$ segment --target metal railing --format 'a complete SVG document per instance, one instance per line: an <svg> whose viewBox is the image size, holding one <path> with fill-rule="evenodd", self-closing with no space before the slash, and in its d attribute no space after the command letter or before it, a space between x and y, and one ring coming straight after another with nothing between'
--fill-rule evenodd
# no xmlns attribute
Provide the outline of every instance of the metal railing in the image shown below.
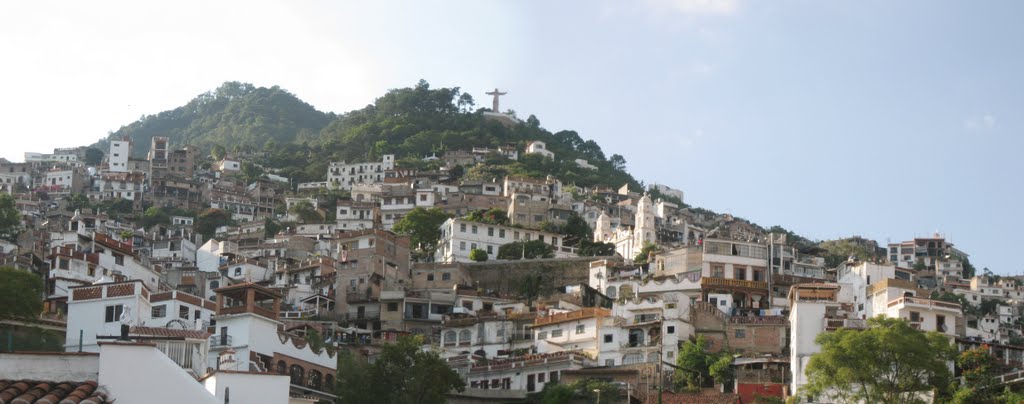
<svg viewBox="0 0 1024 404"><path fill-rule="evenodd" d="M221 347L228 346L228 347L232 346L232 338L230 334L225 336L220 334L215 334L209 338L209 342L211 347Z"/></svg>
<svg viewBox="0 0 1024 404"><path fill-rule="evenodd" d="M208 350L202 342L180 341L163 341L159 340L154 342L157 348L185 370L192 370L196 377L200 377L205 375L208 361L207 358Z"/></svg>
<svg viewBox="0 0 1024 404"><path fill-rule="evenodd" d="M830 318L825 318L824 329L826 331L833 331L841 328L854 329L867 329L867 320L861 319Z"/></svg>

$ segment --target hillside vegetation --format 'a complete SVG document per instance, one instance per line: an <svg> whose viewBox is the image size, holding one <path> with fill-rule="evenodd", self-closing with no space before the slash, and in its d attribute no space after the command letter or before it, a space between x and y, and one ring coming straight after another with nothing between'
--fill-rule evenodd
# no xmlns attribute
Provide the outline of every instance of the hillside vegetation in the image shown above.
<svg viewBox="0 0 1024 404"><path fill-rule="evenodd" d="M202 94L181 107L142 118L111 133L107 139L133 138L135 155L145 154L153 136L168 136L173 146L191 144L207 152L218 145L230 153L265 151L267 155L261 165L300 181L324 180L329 161L372 161L384 154L395 154L401 164L427 169L434 168L422 162L422 158L450 150L468 150L474 147L494 148L512 143L521 149L531 140L543 140L556 155L555 161L527 155L516 161L493 159L472 174L482 178L508 174L534 176L555 175L568 185L617 187L627 183L637 190L640 184L625 171L625 159L618 155L607 156L594 140L584 140L574 131L551 132L541 127L539 119L532 115L519 124L507 126L481 116L486 109L476 109L473 97L455 88L431 88L427 82L421 80L415 87L390 90L366 107L339 115L321 112L279 87L266 88L230 81L216 90ZM579 157L598 167L597 171L580 168L575 162Z"/></svg>

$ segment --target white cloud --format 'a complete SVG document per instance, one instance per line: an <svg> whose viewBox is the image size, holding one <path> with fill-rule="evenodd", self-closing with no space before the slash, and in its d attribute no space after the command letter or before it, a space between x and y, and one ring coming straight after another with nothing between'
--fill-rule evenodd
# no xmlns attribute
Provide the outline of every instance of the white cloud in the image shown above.
<svg viewBox="0 0 1024 404"><path fill-rule="evenodd" d="M994 129L997 124L996 117L991 114L985 114L981 116L971 116L964 120L964 125L965 129L971 130Z"/></svg>
<svg viewBox="0 0 1024 404"><path fill-rule="evenodd" d="M652 3L665 6L675 11L689 15L731 15L737 12L738 8L738 0L650 0Z"/></svg>
<svg viewBox="0 0 1024 404"><path fill-rule="evenodd" d="M703 137L705 133L703 129L697 128L693 134L683 136L679 139L678 144L682 147L687 149L691 148L696 145L699 139Z"/></svg>
<svg viewBox="0 0 1024 404"><path fill-rule="evenodd" d="M714 70L714 66L710 64L702 62L698 62L690 65L690 72L698 74L705 74L710 73Z"/></svg>

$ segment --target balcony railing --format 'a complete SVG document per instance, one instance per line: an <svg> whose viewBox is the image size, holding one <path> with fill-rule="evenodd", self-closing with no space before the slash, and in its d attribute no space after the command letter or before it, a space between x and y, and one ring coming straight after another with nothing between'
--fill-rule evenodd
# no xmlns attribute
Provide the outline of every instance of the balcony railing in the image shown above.
<svg viewBox="0 0 1024 404"><path fill-rule="evenodd" d="M950 309L961 310L960 304L956 303L942 301L929 299L909 297L902 297L888 302L888 307L892 307L901 304L912 304L926 306L930 308L935 307Z"/></svg>
<svg viewBox="0 0 1024 404"><path fill-rule="evenodd" d="M790 372L779 369L737 369L735 372L735 379L740 383L750 383L755 384L774 383L778 384L789 383L790 376Z"/></svg>
<svg viewBox="0 0 1024 404"><path fill-rule="evenodd" d="M184 341L159 341L154 341L156 348L162 352L184 369L191 370L196 377L201 377L205 375L208 364L207 356L208 350L202 342Z"/></svg>
<svg viewBox="0 0 1024 404"><path fill-rule="evenodd" d="M767 282L761 281L753 281L733 279L710 277L703 277L701 280L701 286L706 288L709 287L735 288L758 289L767 289L768 287Z"/></svg>
<svg viewBox="0 0 1024 404"><path fill-rule="evenodd" d="M220 334L216 334L210 337L209 342L211 347L223 347L227 346L228 347L232 346L232 338L230 334L225 336Z"/></svg>
<svg viewBox="0 0 1024 404"><path fill-rule="evenodd" d="M854 329L867 329L867 320L861 319L828 318L825 318L824 329L826 331L834 331L841 328Z"/></svg>

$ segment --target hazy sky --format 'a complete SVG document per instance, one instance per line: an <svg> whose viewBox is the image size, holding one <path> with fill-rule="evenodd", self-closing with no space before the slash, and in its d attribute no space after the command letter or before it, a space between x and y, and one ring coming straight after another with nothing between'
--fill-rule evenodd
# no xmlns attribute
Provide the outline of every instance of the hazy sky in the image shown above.
<svg viewBox="0 0 1024 404"><path fill-rule="evenodd" d="M639 0L635 1L431 1L339 3L335 2L96 2L3 2L0 6L0 71L3 81L0 157L22 161L24 151L50 152L55 147L88 144L140 116L174 108L229 79L263 86L280 85L323 111L343 112L366 105L390 88L412 86L422 77L436 87L458 86L489 106L485 91L498 87L509 92L501 104L524 117L534 113L548 130L572 129L627 159L629 171L640 179L683 189L688 203L738 215L767 226L778 224L817 240L861 234L884 243L940 232L970 254L975 265L1003 273L1021 273L1016 237L1024 226L1021 110L1024 105L1024 2L846 1Z"/></svg>

